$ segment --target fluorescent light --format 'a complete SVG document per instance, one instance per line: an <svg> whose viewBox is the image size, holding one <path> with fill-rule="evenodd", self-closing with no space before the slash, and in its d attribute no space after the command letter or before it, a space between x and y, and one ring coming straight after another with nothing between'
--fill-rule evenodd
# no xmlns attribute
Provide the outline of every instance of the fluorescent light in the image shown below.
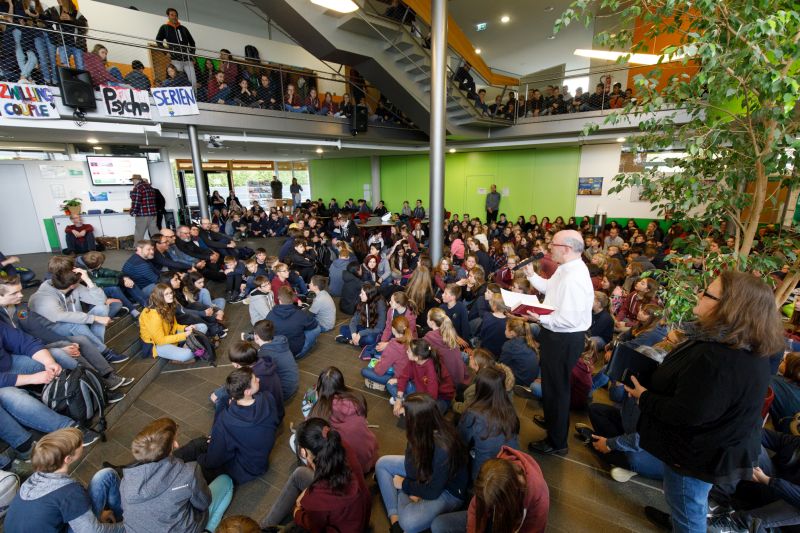
<svg viewBox="0 0 800 533"><path fill-rule="evenodd" d="M103 149L101 146L93 146L93 150L100 151Z"/></svg>
<svg viewBox="0 0 800 533"><path fill-rule="evenodd" d="M480 55L482 51L481 48L476 48L475 51L476 54Z"/></svg>
<svg viewBox="0 0 800 533"><path fill-rule="evenodd" d="M505 24L509 22L510 21L510 17L507 15L503 15L500 19L501 23Z"/></svg>
<svg viewBox="0 0 800 533"><path fill-rule="evenodd" d="M96 144L99 142L98 139L91 137L87 139L87 142L91 144Z"/></svg>
<svg viewBox="0 0 800 533"><path fill-rule="evenodd" d="M622 143L626 142L626 137L620 137L616 139L617 142Z"/></svg>
<svg viewBox="0 0 800 533"><path fill-rule="evenodd" d="M596 59L611 61L615 61L624 56L629 56L627 63L646 65L654 65L658 63L660 59L664 62L676 61L681 59L685 56L675 56L669 57L661 55L635 53L631 54L624 52L598 50L576 49L574 55Z"/></svg>
<svg viewBox="0 0 800 533"><path fill-rule="evenodd" d="M323 153L323 149L321 148L317 148L316 151L317 154L321 154Z"/></svg>
<svg viewBox="0 0 800 533"><path fill-rule="evenodd" d="M450 148L449 151L449 153L456 153L456 149L454 148Z"/></svg>
<svg viewBox="0 0 800 533"><path fill-rule="evenodd" d="M488 25L486 22L480 22L475 25L476 31L478 31L478 32L486 30Z"/></svg>
<svg viewBox="0 0 800 533"><path fill-rule="evenodd" d="M351 0L311 0L312 3L328 9L343 13L350 13L355 11L358 9L358 5Z"/></svg>

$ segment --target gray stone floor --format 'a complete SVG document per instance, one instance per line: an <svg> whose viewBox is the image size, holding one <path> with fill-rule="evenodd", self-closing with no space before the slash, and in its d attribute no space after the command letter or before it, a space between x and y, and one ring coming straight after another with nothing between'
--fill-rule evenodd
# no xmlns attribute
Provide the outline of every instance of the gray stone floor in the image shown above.
<svg viewBox="0 0 800 533"><path fill-rule="evenodd" d="M249 330L249 316L245 304L234 304L225 308L230 334L223 342L218 354L219 366L215 368L199 365L192 367L165 366L160 375L141 394L118 422L109 429L107 442L94 445L74 473L86 483L104 460L121 465L132 460L129 449L131 438L149 421L162 416L174 417L180 427L179 440L184 442L209 432L214 412L208 398L211 392L222 383L230 370L226 350L229 343L238 338L241 331ZM666 508L660 484L636 477L624 484L613 481L603 466L588 449L573 440L567 457L547 457L535 456L541 467L550 490L551 503L548 530L556 532L599 531L656 531L645 518L642 509L645 504ZM321 335L311 354L300 362L300 391L286 406L286 417L270 458L270 470L262 477L238 488L227 514L245 514L259 520L266 514L296 462L288 445L289 423L302 421L300 407L302 392L316 382L317 375L327 366L334 365L341 369L348 385L365 394L369 408L369 423L378 426L374 431L378 437L381 454L402 454L405 447L405 433L398 429L387 398L380 393L365 389L359 371L363 364L354 348L335 343L334 331ZM514 403L521 420L520 442L524 449L529 441L541 439L545 433L532 422L532 415L541 412L538 402L515 398ZM388 531L388 522L376 488L372 516L373 531ZM31 254L23 257L22 264L42 273L51 254ZM111 268L120 268L129 252L110 251L106 264ZM275 252L281 241L273 239L248 243L252 248L263 246ZM572 413L572 422L588 422L585 413ZM603 390L597 392L595 401L608 402L607 393ZM341 314L338 323L343 323L349 318Z"/></svg>

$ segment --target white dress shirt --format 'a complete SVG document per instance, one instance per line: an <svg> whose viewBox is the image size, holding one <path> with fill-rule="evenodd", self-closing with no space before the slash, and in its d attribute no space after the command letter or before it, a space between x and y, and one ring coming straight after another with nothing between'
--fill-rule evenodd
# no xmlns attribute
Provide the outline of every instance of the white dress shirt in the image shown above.
<svg viewBox="0 0 800 533"><path fill-rule="evenodd" d="M550 331L567 333L587 331L591 326L594 292L588 268L579 257L559 266L551 278L545 279L536 274L528 278L531 284L541 293L545 295L544 304L556 308L552 314L539 316L541 325Z"/></svg>

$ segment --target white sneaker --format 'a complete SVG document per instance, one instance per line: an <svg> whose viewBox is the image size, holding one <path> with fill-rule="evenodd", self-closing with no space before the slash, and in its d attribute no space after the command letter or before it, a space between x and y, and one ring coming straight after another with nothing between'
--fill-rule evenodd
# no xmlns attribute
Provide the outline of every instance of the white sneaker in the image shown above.
<svg viewBox="0 0 800 533"><path fill-rule="evenodd" d="M396 399L394 397L390 397L389 401L390 405L394 406L396 402Z"/></svg>
<svg viewBox="0 0 800 533"><path fill-rule="evenodd" d="M610 472L611 477L615 480L622 483L629 481L633 477L637 475L637 473L620 467L613 467Z"/></svg>

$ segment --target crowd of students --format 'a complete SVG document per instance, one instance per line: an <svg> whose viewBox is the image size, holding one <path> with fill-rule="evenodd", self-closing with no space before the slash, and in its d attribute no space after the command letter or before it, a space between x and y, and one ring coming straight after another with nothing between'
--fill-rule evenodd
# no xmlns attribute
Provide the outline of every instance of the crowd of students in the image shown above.
<svg viewBox="0 0 800 533"><path fill-rule="evenodd" d="M576 424L576 436L598 455L614 480L624 482L637 475L663 481L674 529L686 532L705 524L709 496L714 505L709 522L736 532L800 522L792 457L800 450L800 438L789 434L800 399L800 355L788 354L778 374L784 342L770 290L753 276L724 272L703 292L695 312L699 321L668 333L654 270L671 267L668 257L686 235L683 227L613 222L596 232L589 219L520 217L512 223L503 212L488 224L465 213L445 221L447 254L434 264L428 254L423 205L397 213L396 223L385 228L359 228L358 215L390 215L382 201L374 212L363 202L306 202L293 213L241 207L235 197L198 225L167 229L139 242L120 272L107 269L101 252L51 258L48 275L22 313L22 284L13 274L0 280L3 387L0 391L0 415L12 421L0 431L16 458L32 457L36 473L23 485L8 514L7 532L69 525L75 531L116 530L145 531L151 522L188 531L229 531L219 522L237 487L268 471L270 453L285 414L284 404L299 391L298 360L310 354L321 332L334 330L337 310L352 317L336 331L338 343L352 345L365 364L362 373L366 388L384 392L409 441L403 456L380 455L377 438L369 427L367 403L334 366L321 369L316 386L303 397L304 422L294 428L290 443L300 461L260 525L269 529L292 520L299 531L364 531L372 513L368 485L373 471L393 531L544 531L550 499L541 470L532 456L519 450L520 421L511 401L513 395L548 398L540 360L543 328L531 315L513 315L502 292L533 294L558 272L564 256L554 248L566 245L587 270L594 293L590 325L569 381L570 407L588 410L591 424ZM112 317L129 312L138 318L144 355L190 364L202 355L190 337L206 336L212 343L227 336L226 306L248 304L252 327L227 349L233 370L211 397L217 413L209 436L180 443L175 422L165 418L148 425L131 442L136 464L98 471L87 490L67 475L69 466L98 435L48 408L20 387L51 381L64 369L85 365L100 373L112 394L131 382L116 375L111 366L126 359L104 345L104 327ZM605 371L616 346L624 344L665 363L649 389L612 382ZM770 378L774 395L771 410L777 433L763 429L762 444L779 455L757 455L763 397ZM725 224L703 229L708 253L728 253L727 228ZM243 239L285 236L276 255L243 246ZM736 358L735 368L724 370L718 357L699 369L687 357L707 357L712 352ZM709 381L704 391L675 385L690 377ZM612 405L590 400L600 387L608 387ZM585 241L564 245L564 232L581 231ZM669 517L651 507L647 516L662 525ZM725 457L712 455L719 439L727 439ZM702 438L692 436L696 424L710 425ZM752 354L774 355L771 379L766 360ZM34 445L30 429L49 434ZM664 439L682 438L679 452ZM225 299L211 294L224 284ZM754 481L740 481L749 467ZM548 428L541 414L533 422Z"/></svg>

